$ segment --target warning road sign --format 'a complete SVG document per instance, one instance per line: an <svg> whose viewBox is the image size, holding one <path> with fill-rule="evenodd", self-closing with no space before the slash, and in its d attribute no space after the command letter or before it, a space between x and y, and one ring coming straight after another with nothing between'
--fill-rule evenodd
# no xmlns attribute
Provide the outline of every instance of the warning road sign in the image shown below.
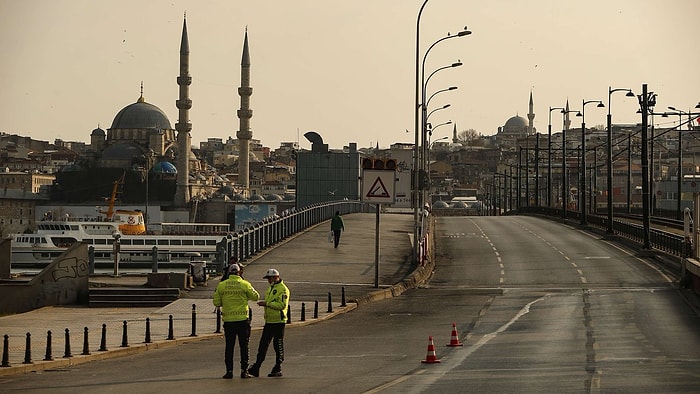
<svg viewBox="0 0 700 394"><path fill-rule="evenodd" d="M362 170L362 192L361 197L363 202L390 204L395 203L395 172L387 170Z"/></svg>

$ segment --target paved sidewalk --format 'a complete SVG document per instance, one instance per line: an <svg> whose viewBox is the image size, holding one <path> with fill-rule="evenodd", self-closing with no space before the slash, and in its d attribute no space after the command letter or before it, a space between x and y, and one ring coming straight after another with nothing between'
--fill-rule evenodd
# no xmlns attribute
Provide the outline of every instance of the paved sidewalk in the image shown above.
<svg viewBox="0 0 700 394"><path fill-rule="evenodd" d="M268 284L262 277L268 268L277 268L291 292L291 328L315 323L352 310L362 303L396 296L431 273L424 267L417 269L411 262L413 223L413 216L406 214L382 214L380 218L380 248L378 286L375 288L375 213L358 213L344 216L346 231L342 234L339 247L335 249L327 240L329 223L325 222L291 238L285 242L244 262L246 266L244 275L263 296ZM120 356L222 335L216 332L217 320L211 297L219 279L212 279L207 285L183 292L180 299L164 307L124 308L89 308L84 306L46 307L26 313L0 317L0 337L8 336L8 367L0 367L0 376L65 367L93 360ZM107 276L91 276L90 283L111 286L144 286L147 276L125 275L118 278ZM261 330L263 325L262 308L251 302L254 330ZM52 335L51 348L52 361L44 361L47 354L47 334L50 329ZM146 343L146 318L149 322L151 343ZM26 345L27 333L31 333L31 347L28 353ZM172 319L173 339L169 339L170 315ZM103 326L105 343L106 350L101 350ZM85 343L85 328L87 328L87 347ZM66 329L70 331L66 342ZM315 308L319 315L314 318ZM302 322L302 307L305 317ZM28 356L30 363L25 363Z"/></svg>

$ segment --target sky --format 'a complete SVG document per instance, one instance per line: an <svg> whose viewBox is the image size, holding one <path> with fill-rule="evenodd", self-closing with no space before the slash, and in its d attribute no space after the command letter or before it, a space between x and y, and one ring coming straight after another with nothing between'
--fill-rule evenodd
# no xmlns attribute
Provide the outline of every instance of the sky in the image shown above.
<svg viewBox="0 0 700 394"><path fill-rule="evenodd" d="M0 95L0 131L52 142L56 139L88 142L93 128L108 129L119 110L138 100L142 81L145 100L164 110L174 128L178 114L175 102L178 96L179 50L183 18L186 12L190 51L192 145L214 138L235 137L238 126L240 67L244 33L248 31L251 65L252 136L274 150L282 142L298 141L302 148L311 148L303 133L315 130L332 149L355 142L360 148L414 142L416 97L416 58L425 63L425 76L432 75L426 88L432 125L454 122L434 129L433 140L451 135L455 123L458 131L473 129L484 135L493 135L512 115L527 117L529 96L533 94L536 131L547 132L550 112L553 131L561 129L562 114L548 109L569 104L571 110L580 110L583 100L602 100L608 107L608 89L631 89L638 95L645 83L657 96L656 112L663 112L669 105L690 112L700 100L700 0L597 0L577 1L545 0L496 0L490 1L428 0L420 19L420 46L416 52L417 15L424 0L294 0L247 1L235 0L0 0L0 36L2 88ZM638 102L621 92L611 95L613 123L639 123ZM588 104L585 113L586 126L604 125L608 109ZM473 34L440 41L427 51L435 42L466 28ZM679 120L674 116L656 120L657 125ZM463 66L437 70L460 60ZM453 85L459 89L440 92Z"/></svg>

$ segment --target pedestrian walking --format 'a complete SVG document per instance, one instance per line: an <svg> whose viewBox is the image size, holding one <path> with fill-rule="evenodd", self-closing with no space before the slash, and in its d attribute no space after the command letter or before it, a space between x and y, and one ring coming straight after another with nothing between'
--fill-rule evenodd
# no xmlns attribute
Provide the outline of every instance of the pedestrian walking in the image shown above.
<svg viewBox="0 0 700 394"><path fill-rule="evenodd" d="M337 210L331 220L331 231L333 232L334 240L334 248L337 248L340 240L341 232L344 231L344 223L342 218L340 214Z"/></svg>
<svg viewBox="0 0 700 394"><path fill-rule="evenodd" d="M282 377L281 365L284 359L284 346L283 342L285 326L287 322L287 313L289 305L290 294L289 290L280 277L279 271L275 269L269 269L263 278L267 279L270 285L265 294L265 299L257 302L257 304L264 307L264 316L265 322L261 338L259 344L258 351L255 363L248 369L248 373L254 377L258 377L260 368L265 358L270 342L272 342L276 357L275 364L268 377Z"/></svg>
<svg viewBox="0 0 700 394"><path fill-rule="evenodd" d="M241 378L251 378L247 371L249 363L249 349L250 327L248 301L259 301L259 294L250 283L240 276L242 270L238 264L234 263L229 265L227 272L229 276L226 280L220 281L215 290L213 298L213 305L221 308L221 315L224 323L225 345L225 358L226 373L222 378L233 379L233 360L235 343L237 338L239 343L241 372Z"/></svg>

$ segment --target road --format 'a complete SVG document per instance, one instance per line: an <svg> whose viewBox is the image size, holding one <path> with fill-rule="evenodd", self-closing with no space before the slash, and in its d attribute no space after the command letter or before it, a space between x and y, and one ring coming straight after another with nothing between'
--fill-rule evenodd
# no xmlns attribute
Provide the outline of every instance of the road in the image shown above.
<svg viewBox="0 0 700 394"><path fill-rule="evenodd" d="M223 381L222 339L207 340L117 359L88 363L64 370L5 377L0 383L4 391L68 393L78 391L127 392L134 393L244 390L249 393L278 392L350 392L415 393L419 392L532 393L555 392L699 392L700 378L700 319L673 288L673 277L627 251L576 228L533 217L458 217L437 219L437 264L434 276L423 288L408 291L399 297L369 304L323 323L286 330L284 377ZM429 336L433 337L438 364L426 364ZM458 329L462 347L448 347L453 322ZM260 333L252 334L252 357ZM271 353L261 373L272 367Z"/></svg>

